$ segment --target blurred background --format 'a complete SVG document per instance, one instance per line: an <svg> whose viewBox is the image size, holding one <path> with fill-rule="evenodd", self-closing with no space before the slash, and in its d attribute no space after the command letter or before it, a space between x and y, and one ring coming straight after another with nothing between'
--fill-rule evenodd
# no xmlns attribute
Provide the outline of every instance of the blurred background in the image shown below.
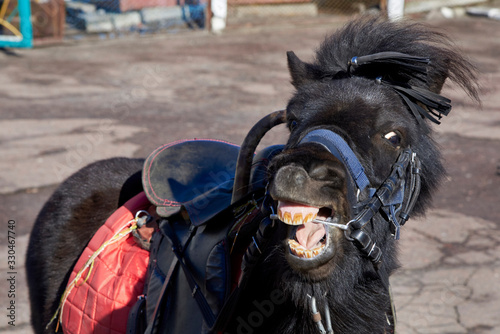
<svg viewBox="0 0 500 334"><path fill-rule="evenodd" d="M24 35L33 39L32 43L25 41L25 45L38 45L49 44L71 39L78 40L93 34L102 39L112 39L127 35L138 35L162 33L175 33L187 30L199 30L220 31L226 27L233 27L244 24L253 25L265 24L266 20L286 17L289 21L295 18L306 17L315 18L333 16L343 16L369 12L389 12L389 16L406 15L415 15L432 12L438 12L442 15L449 18L456 16L471 15L498 17L498 12L485 12L485 8L494 8L497 1L481 0L296 0L77 0L0 0L0 46L12 46L15 41ZM478 10L477 5L486 6ZM477 8L468 10L469 5ZM31 21L31 32L28 26Z"/></svg>

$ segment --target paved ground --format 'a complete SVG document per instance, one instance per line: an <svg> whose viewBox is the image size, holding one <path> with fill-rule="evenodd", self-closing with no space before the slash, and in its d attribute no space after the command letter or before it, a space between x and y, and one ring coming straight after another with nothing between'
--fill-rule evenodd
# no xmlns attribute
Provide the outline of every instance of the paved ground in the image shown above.
<svg viewBox="0 0 500 334"><path fill-rule="evenodd" d="M304 60L311 59L313 51L326 33L343 23L338 17L296 22L280 22L264 29L251 25L227 31L219 36L195 33L106 41L82 41L78 43L16 52L18 56L10 56L0 53L0 153L0 212L2 230L0 241L0 333L31 333L24 270L24 261L27 236L38 211L59 182L79 168L95 160L113 156L145 156L159 145L181 138L218 138L240 143L251 125L270 111L283 108L292 91L286 67L285 51L293 50ZM399 334L500 333L500 170L500 22L476 18L462 18L451 20L432 19L428 23L447 30L482 71L480 76L483 105L481 110L453 87L446 88L446 94L454 100L453 115L438 128L438 139L447 162L449 176L435 200L435 208L423 219L409 222L404 229L400 243L402 268L392 279L399 320ZM15 221L15 268L9 268L7 263L9 219ZM265 139L265 144L282 141L284 130L276 130ZM13 300L16 307L15 327L9 326L8 307ZM8 297L10 275L15 277L15 298Z"/></svg>

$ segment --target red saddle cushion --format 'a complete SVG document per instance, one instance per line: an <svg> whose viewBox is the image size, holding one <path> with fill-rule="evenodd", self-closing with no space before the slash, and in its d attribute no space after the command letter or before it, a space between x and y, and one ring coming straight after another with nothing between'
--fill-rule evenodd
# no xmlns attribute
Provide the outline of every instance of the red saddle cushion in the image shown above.
<svg viewBox="0 0 500 334"><path fill-rule="evenodd" d="M142 295L149 258L149 252L139 247L134 240L133 235L129 234L118 242L108 245L95 260L89 276L85 282L89 269L86 269L76 286L71 290L62 308L61 321L64 333L82 334L87 333L114 334L125 333L129 311L136 301L138 296ZM144 193L140 193L128 201L108 218L106 222L93 237L77 262L70 277L69 282L73 281L77 274L85 265L88 259L108 240L125 226L130 227L127 223L134 219L137 211L142 210L147 210L151 205Z"/></svg>

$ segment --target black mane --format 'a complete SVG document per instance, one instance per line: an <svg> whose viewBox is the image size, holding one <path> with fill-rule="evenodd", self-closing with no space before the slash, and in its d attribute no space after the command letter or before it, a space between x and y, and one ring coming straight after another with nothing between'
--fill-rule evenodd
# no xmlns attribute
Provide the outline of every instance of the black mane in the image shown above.
<svg viewBox="0 0 500 334"><path fill-rule="evenodd" d="M400 67L390 64L378 66L376 75L388 76L395 81L404 81L408 80L411 85L427 88L436 93L440 92L444 83L447 78L461 86L474 100L479 100L476 84L475 67L457 51L456 47L447 36L421 23L390 22L376 17L365 17L349 23L340 31L326 38L317 51L313 67L323 76L338 77L347 76L348 61L353 57L374 54L382 52L397 52L430 59L426 75L409 78L403 74Z"/></svg>

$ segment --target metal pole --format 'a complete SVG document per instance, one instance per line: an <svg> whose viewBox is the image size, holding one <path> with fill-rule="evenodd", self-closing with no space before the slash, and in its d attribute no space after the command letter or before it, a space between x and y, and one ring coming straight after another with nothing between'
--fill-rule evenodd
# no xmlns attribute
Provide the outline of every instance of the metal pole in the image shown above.
<svg viewBox="0 0 500 334"><path fill-rule="evenodd" d="M210 0L211 14L211 31L217 33L222 31L226 27L227 11L227 0Z"/></svg>
<svg viewBox="0 0 500 334"><path fill-rule="evenodd" d="M213 15L212 8L212 0L208 0L207 5L206 22L206 28L209 32L212 31L212 25L211 23Z"/></svg>
<svg viewBox="0 0 500 334"><path fill-rule="evenodd" d="M387 11L389 20L394 21L396 21L402 19L404 15L404 0L387 0Z"/></svg>

